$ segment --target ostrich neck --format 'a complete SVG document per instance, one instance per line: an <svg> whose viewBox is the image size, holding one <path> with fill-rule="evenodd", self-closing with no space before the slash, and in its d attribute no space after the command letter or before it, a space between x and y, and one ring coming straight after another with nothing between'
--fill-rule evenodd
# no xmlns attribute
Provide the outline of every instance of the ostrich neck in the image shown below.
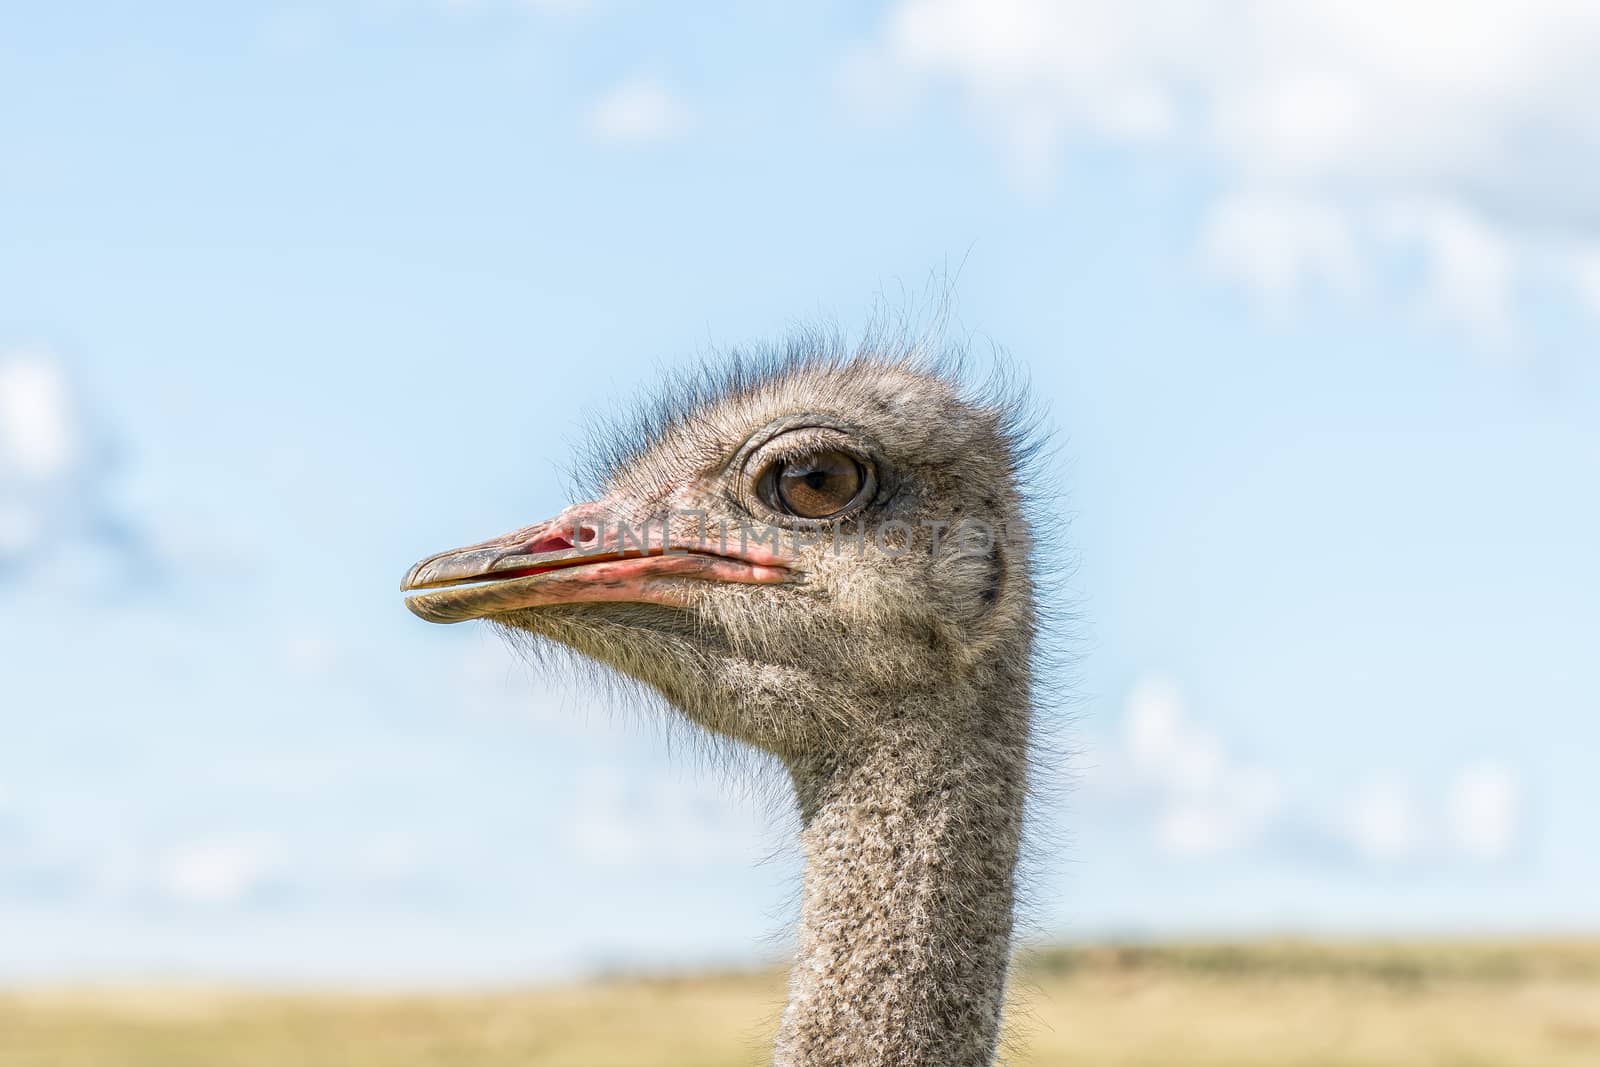
<svg viewBox="0 0 1600 1067"><path fill-rule="evenodd" d="M996 709L975 698L970 704L891 715L879 735L846 759L793 769L804 823L801 839L806 865L796 958L776 1049L776 1067L982 1067L993 1060L1003 1002L1012 928L1013 886L1025 789L1027 720L1024 708Z"/></svg>

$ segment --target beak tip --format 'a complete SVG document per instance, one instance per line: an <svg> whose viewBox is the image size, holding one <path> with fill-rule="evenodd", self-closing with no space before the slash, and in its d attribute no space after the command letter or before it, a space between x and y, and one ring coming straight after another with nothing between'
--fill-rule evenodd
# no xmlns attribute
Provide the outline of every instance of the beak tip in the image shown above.
<svg viewBox="0 0 1600 1067"><path fill-rule="evenodd" d="M422 583L423 573L431 562L434 557L430 557L411 566L406 573L400 584L400 591L407 592L417 589Z"/></svg>
<svg viewBox="0 0 1600 1067"><path fill-rule="evenodd" d="M466 621L474 616L453 613L426 595L418 595L405 599L405 606L415 617L432 624L450 624Z"/></svg>

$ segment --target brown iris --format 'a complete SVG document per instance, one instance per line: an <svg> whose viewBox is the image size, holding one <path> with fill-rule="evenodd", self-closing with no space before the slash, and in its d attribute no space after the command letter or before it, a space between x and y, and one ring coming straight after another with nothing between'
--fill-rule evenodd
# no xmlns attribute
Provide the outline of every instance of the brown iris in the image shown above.
<svg viewBox="0 0 1600 1067"><path fill-rule="evenodd" d="M829 518L843 511L855 500L863 485L864 475L860 463L849 454L836 450L825 450L798 457L780 464L776 473L776 492L783 509L798 517L816 519Z"/></svg>

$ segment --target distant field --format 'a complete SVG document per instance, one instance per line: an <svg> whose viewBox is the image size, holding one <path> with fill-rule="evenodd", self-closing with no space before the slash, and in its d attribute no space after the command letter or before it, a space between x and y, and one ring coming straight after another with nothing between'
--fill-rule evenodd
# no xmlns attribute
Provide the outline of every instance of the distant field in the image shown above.
<svg viewBox="0 0 1600 1067"><path fill-rule="evenodd" d="M1034 954L1020 968L1010 1064L1127 1067L1298 1065L1369 1067L1520 1065L1590 1067L1600 1066L1600 940L1501 944L1343 945L1300 943L1063 949ZM508 993L450 996L277 995L164 989L0 992L0 1063L8 1067L522 1067L727 1067L762 1064L782 1000L781 975L758 973L675 978L618 979Z"/></svg>

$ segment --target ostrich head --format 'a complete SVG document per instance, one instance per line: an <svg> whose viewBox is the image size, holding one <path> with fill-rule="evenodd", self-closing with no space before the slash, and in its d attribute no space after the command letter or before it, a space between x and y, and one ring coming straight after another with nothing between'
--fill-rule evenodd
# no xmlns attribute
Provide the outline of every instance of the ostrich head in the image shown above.
<svg viewBox="0 0 1600 1067"><path fill-rule="evenodd" d="M1018 487L1018 467L1025 457L1011 404L967 398L952 376L912 356L824 356L803 352L733 368L666 393L655 413L600 444L598 495L542 522L478 545L433 555L414 566L403 584L411 611L433 623L485 618L564 647L654 688L697 725L795 762L857 746L894 709L943 704L906 698L985 682L1026 667L1033 625L1029 537Z"/></svg>
<svg viewBox="0 0 1600 1067"><path fill-rule="evenodd" d="M803 346L754 366L742 363L667 392L654 414L600 442L594 498L510 535L424 559L405 578L411 611L433 623L487 618L516 634L598 663L655 690L699 727L777 755L790 771L800 812L806 868L797 954L774 1060L781 1065L971 1067L992 1062L1004 994L1033 702L1034 568L1020 475L1032 449L1013 402L964 392L957 375L908 351L834 354Z"/></svg>

